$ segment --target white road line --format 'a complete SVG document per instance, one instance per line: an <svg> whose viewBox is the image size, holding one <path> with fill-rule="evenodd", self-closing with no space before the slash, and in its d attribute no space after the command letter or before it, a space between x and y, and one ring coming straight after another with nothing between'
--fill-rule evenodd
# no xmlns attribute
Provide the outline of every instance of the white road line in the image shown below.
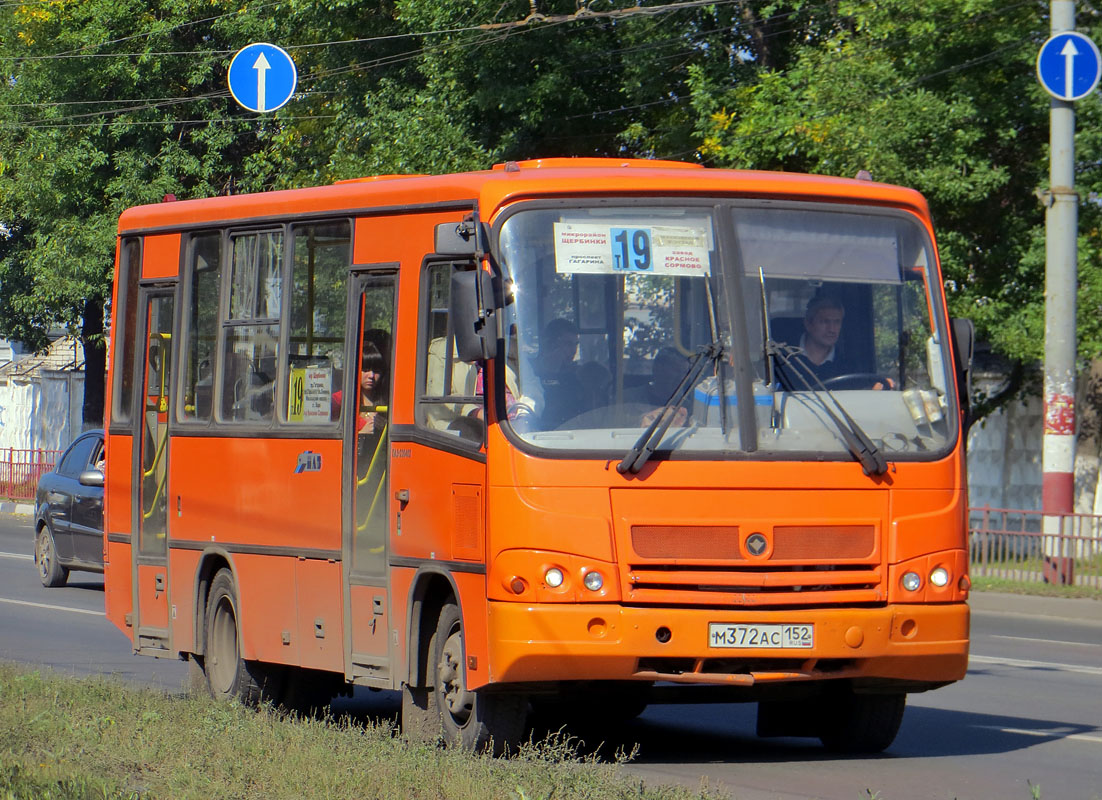
<svg viewBox="0 0 1102 800"><path fill-rule="evenodd" d="M1064 739L1097 743L1102 743L1102 737L1083 734L1070 733L1066 734L1060 732L1036 730L1013 728L1008 728L999 726L979 725L974 725L970 727L1002 732L1011 734L1031 736L1041 738Z"/></svg>
<svg viewBox="0 0 1102 800"><path fill-rule="evenodd" d="M33 560L33 555L13 553L0 552L0 557L24 560Z"/></svg>
<svg viewBox="0 0 1102 800"><path fill-rule="evenodd" d="M1070 646L1093 647L1102 647L1102 644L1086 642L1076 642L1057 640L1053 640L1038 638L1023 637L1002 635L992 635L991 638L1019 641L1049 644L1053 644Z"/></svg>
<svg viewBox="0 0 1102 800"><path fill-rule="evenodd" d="M5 603L52 610L58 610L100 616L105 616L105 612L48 604L5 598L0 598L0 603Z"/></svg>
<svg viewBox="0 0 1102 800"><path fill-rule="evenodd" d="M1033 669L1038 668L1077 673L1096 676L1102 676L1102 667L1098 667L1016 659L988 657L973 654L969 656L970 662L985 664Z"/></svg>

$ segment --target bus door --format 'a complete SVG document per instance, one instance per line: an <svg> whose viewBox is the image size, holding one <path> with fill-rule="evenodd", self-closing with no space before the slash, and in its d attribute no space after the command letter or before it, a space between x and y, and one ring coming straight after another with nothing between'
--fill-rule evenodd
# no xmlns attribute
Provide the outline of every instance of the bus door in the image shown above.
<svg viewBox="0 0 1102 800"><path fill-rule="evenodd" d="M346 358L347 368L343 388L345 447L345 510L343 554L348 586L345 603L347 663L352 665L350 677L389 683L390 668L388 584L387 580L390 526L389 451L394 343L393 339L397 277L392 273L365 272L352 274L349 320L357 320L349 328Z"/></svg>
<svg viewBox="0 0 1102 800"><path fill-rule="evenodd" d="M169 619L167 559L168 423L170 411L170 368L172 360L172 333L174 325L174 288L142 288L140 330L144 331L144 356L138 363L141 398L139 414L135 415L136 439L140 444L140 456L136 461L132 505L135 516L133 530L138 531L138 542L132 551L134 555L133 573L136 650L152 654L169 649Z"/></svg>

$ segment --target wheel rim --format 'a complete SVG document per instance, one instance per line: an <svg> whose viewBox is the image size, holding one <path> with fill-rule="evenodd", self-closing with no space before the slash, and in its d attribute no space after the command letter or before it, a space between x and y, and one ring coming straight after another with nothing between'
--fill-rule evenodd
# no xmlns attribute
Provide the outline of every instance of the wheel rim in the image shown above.
<svg viewBox="0 0 1102 800"><path fill-rule="evenodd" d="M462 727L469 721L473 708L475 693L463 689L462 670L462 637L457 625L452 630L442 649L440 662L437 666L438 686L446 709L457 726Z"/></svg>
<svg viewBox="0 0 1102 800"><path fill-rule="evenodd" d="M239 657L235 614L232 601L229 597L224 596L219 599L213 615L211 626L209 648L206 667L211 688L214 692L225 694L230 691L237 668L237 662Z"/></svg>
<svg viewBox="0 0 1102 800"><path fill-rule="evenodd" d="M44 528L38 535L36 550L36 559L40 576L44 582L48 577L51 571L53 559L52 554L52 547L49 534Z"/></svg>

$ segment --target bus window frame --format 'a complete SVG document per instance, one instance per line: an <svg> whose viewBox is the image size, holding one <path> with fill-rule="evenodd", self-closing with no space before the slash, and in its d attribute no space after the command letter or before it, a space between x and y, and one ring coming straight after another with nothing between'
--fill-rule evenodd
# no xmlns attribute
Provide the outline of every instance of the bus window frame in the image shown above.
<svg viewBox="0 0 1102 800"><path fill-rule="evenodd" d="M432 447L454 454L483 460L486 441L487 404L485 400L485 387L483 395L428 395L426 389L429 349L432 338L430 326L430 301L431 285L429 274L433 267L450 266L448 286L450 291L450 275L458 269L463 271L480 269L476 259L434 254L428 255L423 259L418 272L417 349L414 406L414 430ZM457 405L471 404L482 405L484 425L481 438L477 441L434 428L423 420L422 407L428 404L445 404L450 402ZM449 313L445 344L454 339L451 318ZM474 362L472 368L485 367L486 362Z"/></svg>
<svg viewBox="0 0 1102 800"><path fill-rule="evenodd" d="M125 365L128 361L123 353L129 352L132 360L134 356L133 349L126 346L137 339L137 318L140 308L135 309L134 330L116 330L120 325L125 328L131 304L138 304L142 280L141 272L144 253L144 236L140 235L119 236L119 275L116 280L115 315L115 327L108 331L112 341L111 365ZM112 427L130 426L134 418L135 388L133 384L133 361L130 370L115 368L111 389L111 399L110 418ZM128 246L131 242L135 246L136 256L132 258ZM124 391L128 371L131 384L129 392ZM127 403L124 414L122 406Z"/></svg>
<svg viewBox="0 0 1102 800"><path fill-rule="evenodd" d="M282 220L241 221L229 220L221 224L206 225L183 231L182 249L184 256L179 282L179 308L177 324L180 346L173 349L178 369L182 368L184 354L194 332L185 317L191 298L191 277L193 273L193 241L200 236L218 234L221 258L216 337L213 352L212 408L208 420L181 416L183 383L178 380L173 397L176 407L172 422L179 432L191 435L262 435L272 438L316 438L339 439L343 434L341 418L307 425L286 420L285 409L288 393L291 300L293 292L294 238L296 230L312 226L346 224L349 232L349 262L344 271L344 293L348 294L352 272L365 269L353 263L355 240L355 217L346 213L330 216L295 217ZM221 413L221 397L225 386L222 372L227 328L266 324L279 324L273 412L269 419L236 421L224 419ZM280 266L281 292L279 318L228 320L232 274L232 245L233 237L279 231L283 238Z"/></svg>
<svg viewBox="0 0 1102 800"><path fill-rule="evenodd" d="M907 221L917 233L930 261L924 271L928 312L946 334L940 344L945 364L956 364L949 343L951 332L947 306L940 297L936 303L933 289L941 279L941 264L930 222L917 209L876 203L858 197L810 200L762 198L749 198L743 195L703 195L679 194L658 197L621 195L596 197L581 195L520 199L501 208L493 218L489 233L489 258L494 271L504 282L515 279L501 259L501 229L512 216L525 211L588 208L691 208L706 211L712 221L718 262L723 265L727 250L737 238L733 227L725 224L735 220L739 208L815 211L868 216L872 215ZM811 461L850 462L853 457L843 449L835 453L816 451L770 451L759 447L755 451L732 450L710 452L656 451L652 458L659 461L797 462ZM892 452L892 461L926 463L942 460L963 444L963 429L959 415L951 412L961 407L955 371L946 369L948 384L946 395L948 434L943 448L926 452ZM622 456L622 451L542 448L527 441L507 423L500 426L509 443L523 453L545 459L601 461ZM729 317L733 313L741 320L740 325L750 335L746 308L741 306L734 309L721 310L732 327L737 322ZM746 279L750 279L739 253L738 266ZM501 381L495 378L494 393L499 393ZM900 264L902 284L904 268Z"/></svg>

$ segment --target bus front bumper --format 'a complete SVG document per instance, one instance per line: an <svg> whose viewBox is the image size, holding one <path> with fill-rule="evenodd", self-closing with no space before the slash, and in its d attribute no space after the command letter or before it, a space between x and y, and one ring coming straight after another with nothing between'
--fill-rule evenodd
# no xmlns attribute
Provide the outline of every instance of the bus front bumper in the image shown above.
<svg viewBox="0 0 1102 800"><path fill-rule="evenodd" d="M811 680L847 678L918 690L958 680L966 673L968 658L969 611L966 603L930 605L889 605L877 608L756 610L627 607L615 604L526 604L490 601L488 623L490 682L518 682L634 680L741 686ZM712 641L748 641L760 636L776 641L783 626L814 627L811 647L759 647L713 646Z"/></svg>

